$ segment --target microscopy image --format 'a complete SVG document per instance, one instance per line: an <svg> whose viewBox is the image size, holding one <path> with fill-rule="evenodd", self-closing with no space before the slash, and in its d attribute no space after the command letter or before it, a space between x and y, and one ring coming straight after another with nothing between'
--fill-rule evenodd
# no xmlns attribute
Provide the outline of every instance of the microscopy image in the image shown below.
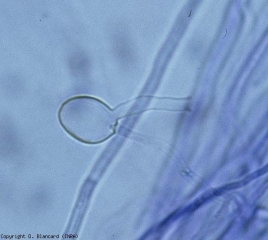
<svg viewBox="0 0 268 240"><path fill-rule="evenodd" d="M263 0L220 0L216 2L212 0L100 1L25 1L12 0L0 2L1 55L0 60L0 158L1 164L0 239L59 239L104 240L268 240L268 235L268 129L267 125L268 79L268 4Z"/></svg>

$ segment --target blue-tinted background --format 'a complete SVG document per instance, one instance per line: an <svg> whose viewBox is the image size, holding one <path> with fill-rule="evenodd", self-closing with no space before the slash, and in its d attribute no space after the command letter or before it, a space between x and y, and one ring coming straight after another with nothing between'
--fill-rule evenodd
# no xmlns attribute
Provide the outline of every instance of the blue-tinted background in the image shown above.
<svg viewBox="0 0 268 240"><path fill-rule="evenodd" d="M1 98L0 119L0 190L1 234L61 234L76 196L84 178L103 154L107 154L113 162L100 182L78 239L110 240L155 239L177 240L209 239L268 239L267 219L267 181L265 165L267 161L267 88L268 6L266 1L233 0L225 1L167 1L61 1L11 1L0 2L0 50L0 94ZM108 148L114 144L113 138L95 146L82 144L64 133L57 118L57 112L61 103L74 94L89 94L97 96L113 106L139 95L153 68L154 61L176 18L179 31L171 37L178 40L178 45L154 95L158 96L179 97L192 96L190 113L153 111L140 115L138 123L127 136L123 130L114 137L124 141L116 155L109 155ZM101 116L94 115L97 129L103 127L98 120ZM248 175L259 169L263 170L253 175Z"/></svg>

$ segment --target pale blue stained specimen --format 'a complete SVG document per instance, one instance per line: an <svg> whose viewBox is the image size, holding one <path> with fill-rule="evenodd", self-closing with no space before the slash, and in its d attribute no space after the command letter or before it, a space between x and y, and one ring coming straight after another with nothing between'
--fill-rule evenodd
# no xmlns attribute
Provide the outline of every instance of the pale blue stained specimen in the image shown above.
<svg viewBox="0 0 268 240"><path fill-rule="evenodd" d="M27 1L8 0L0 3L1 50L0 81L0 137L1 189L0 208L1 216L0 233L9 234L60 234L62 230L73 234L78 232L80 240L193 240L268 240L267 222L268 218L267 205L267 148L268 26L267 22L268 10L267 0L208 0L88 1L84 0L70 1L31 0ZM61 103L70 96L81 95L96 96L109 105L108 109L120 115L105 118L105 110L90 120L95 123L89 126L95 140L114 129L110 138L94 146L73 141L63 133L57 118L57 111ZM152 98L165 97L177 99L191 95L191 112L165 112L161 100L155 108ZM74 115L70 122L78 136L88 135ZM75 107L68 110L75 112Z"/></svg>
<svg viewBox="0 0 268 240"><path fill-rule="evenodd" d="M202 72L193 92L192 114L186 115L180 123L181 127L178 132L173 157L168 164L159 185L158 193L153 195L149 205L149 227L141 226L144 230L138 239L164 239L168 240L185 239L209 239L213 240L228 239L267 239L268 235L266 223L267 219L267 191L268 170L267 145L268 136L267 119L267 102L268 60L267 56L268 46L268 26L266 22L268 11L264 1L257 2L251 1L230 1L222 8L223 14L219 31L215 38Z"/></svg>
<svg viewBox="0 0 268 240"><path fill-rule="evenodd" d="M115 156L124 145L124 139L115 136L107 146L97 160L89 174L87 175L82 184L77 195L65 228L63 232L64 233L78 234L85 218L93 193L109 166L113 161ZM181 39L176 36L184 34L182 33L186 30L189 23L189 19L183 19L180 14L178 14L167 36L155 57L151 70L142 88L139 93L139 95L153 95L159 87L161 80L174 53ZM144 101L135 101L128 111L128 114L132 114L141 109L146 109L150 102L151 98L145 98ZM139 119L139 116L135 116L131 118L127 118L122 121L122 125L126 126L130 129L134 129L136 124ZM123 130L126 138L130 132ZM180 9L179 13L181 13Z"/></svg>
<svg viewBox="0 0 268 240"><path fill-rule="evenodd" d="M191 113L186 115L179 121L173 144L172 154L168 154L163 166L162 173L156 181L157 191L153 192L145 210L142 223L136 237L140 240L153 239L175 239L265 239L266 235L263 221L259 215L264 213L262 202L265 192L265 179L268 168L266 161L266 142L268 133L265 122L266 118L266 88L267 66L266 51L268 47L268 31L265 24L266 9L255 5L250 1L241 1L235 0L228 3L221 2L218 6L210 6L208 1L188 1L179 11L171 29L156 55L148 77L138 95L153 95L158 89L170 62L176 51L180 52L180 48L188 41L198 41L195 37L195 32L188 33L189 26L195 25L200 27L198 31L202 33L202 21L197 21L215 9L222 14L217 19L218 28L211 27L216 31L213 35L210 48L202 62L200 73L191 93L193 100ZM124 145L124 139L115 136L100 155L91 171L82 184L77 195L64 232L71 233L78 233L85 218L93 194L101 179L119 151ZM135 129L136 123L142 115L134 115L147 107L151 100L144 97L143 101L135 101L126 114L135 117L122 119L122 129L117 132L128 138ZM257 225L255 229L250 228L250 224ZM259 195L254 191L259 187ZM188 15L184 12L191 9ZM115 130L112 135L117 134ZM185 36L185 41L181 42Z"/></svg>

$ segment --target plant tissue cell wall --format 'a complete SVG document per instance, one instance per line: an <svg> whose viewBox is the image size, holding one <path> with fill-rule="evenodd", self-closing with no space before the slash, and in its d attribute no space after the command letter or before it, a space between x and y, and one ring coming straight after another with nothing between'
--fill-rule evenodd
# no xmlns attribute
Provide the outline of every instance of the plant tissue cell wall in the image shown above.
<svg viewBox="0 0 268 240"><path fill-rule="evenodd" d="M267 126L268 30L267 18L268 10L266 1L241 0L219 1L207 0L159 1L22 1L12 0L0 2L1 54L0 75L0 129L1 191L0 208L2 219L0 226L0 234L30 234L36 238L37 234L61 236L63 232L78 234L78 240L190 240L267 239L267 178L268 174L267 143L268 130ZM187 112L168 112L155 110L136 115L130 114L150 106L150 99L129 106L128 117L119 121L116 134L107 140L94 146L76 141L63 132L57 118L57 112L61 103L69 97L80 94L94 95L113 107L132 98L148 95L160 97L189 98L185 106ZM99 116L95 113L93 121L96 126L93 130L98 133ZM72 108L65 117L77 112L77 108ZM79 131L87 133L80 124Z"/></svg>

